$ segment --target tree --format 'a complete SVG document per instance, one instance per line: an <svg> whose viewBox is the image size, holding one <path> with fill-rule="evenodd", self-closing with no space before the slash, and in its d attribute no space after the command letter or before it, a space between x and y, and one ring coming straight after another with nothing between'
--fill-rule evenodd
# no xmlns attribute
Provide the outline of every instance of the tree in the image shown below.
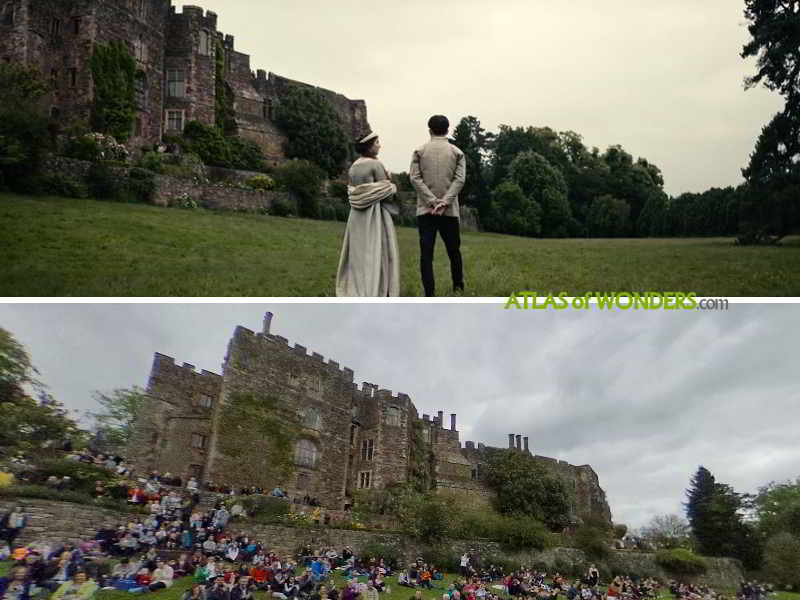
<svg viewBox="0 0 800 600"><path fill-rule="evenodd" d="M510 181L506 181L498 186L493 190L489 214L485 220L485 226L490 230L517 235L532 236L538 236L541 232L541 226L542 210L540 205L526 196L519 185Z"/></svg>
<svg viewBox="0 0 800 600"><path fill-rule="evenodd" d="M604 195L594 199L590 207L586 219L586 224L589 235L595 237L620 237L630 234L630 207L626 202L610 195Z"/></svg>
<svg viewBox="0 0 800 600"><path fill-rule="evenodd" d="M295 196L298 202L298 209L300 216L311 218L319 218L320 211L319 204L319 198L326 173L315 164L308 161L295 159L285 163L274 172L275 181L280 187L288 191Z"/></svg>
<svg viewBox="0 0 800 600"><path fill-rule="evenodd" d="M745 0L745 17L749 20L748 30L752 38L743 48L741 58L757 57L757 72L744 80L747 89L761 84L785 97L785 107L762 131L748 165L742 172L751 189L744 197L742 206L740 243L775 243L800 224L800 113L800 25L798 21L799 0Z"/></svg>
<svg viewBox="0 0 800 600"><path fill-rule="evenodd" d="M786 532L800 539L800 477L794 482L786 482L780 483L772 482L765 486L761 487L753 500L754 507L759 529L765 539L776 535L782 532Z"/></svg>
<svg viewBox="0 0 800 600"><path fill-rule="evenodd" d="M0 416L0 447L10 447L25 452L41 450L65 439L75 437L81 433L77 425L68 415L62 405L45 392L42 384L35 379L37 372L26 349L6 330L0 327ZM25 386L32 386L37 390L38 400L27 393Z"/></svg>
<svg viewBox="0 0 800 600"><path fill-rule="evenodd" d="M642 528L641 537L655 546L661 548L670 549L689 546L691 532L689 524L685 519L675 514L668 514L664 515L657 515L652 518L646 526Z"/></svg>
<svg viewBox="0 0 800 600"><path fill-rule="evenodd" d="M127 389L115 389L109 394L95 391L94 398L101 407L101 411L88 413L95 421L95 431L109 448L123 448L127 446L132 434L138 411L143 407L148 398L147 393L141 388L135 386Z"/></svg>
<svg viewBox="0 0 800 600"><path fill-rule="evenodd" d="M786 98L789 104L794 104L797 100L800 89L800 24L797 19L800 9L800 0L745 0L745 16L749 22L748 29L752 39L744 46L741 54L742 58L757 57L757 73L745 80L746 87L750 88L762 83L770 90L777 91Z"/></svg>
<svg viewBox="0 0 800 600"><path fill-rule="evenodd" d="M136 81L137 73L136 62L126 45L119 41L113 41L108 44L95 44L90 63L94 85L94 100L91 119L93 130L111 135L121 142L127 141L131 134L136 112Z"/></svg>
<svg viewBox="0 0 800 600"><path fill-rule="evenodd" d="M509 168L510 179L520 187L525 195L532 201L538 203L542 209L542 234L549 237L564 237L568 235L572 216L567 198L568 191L566 182L560 170L551 165L545 157L533 151L528 151L516 155Z"/></svg>
<svg viewBox="0 0 800 600"><path fill-rule="evenodd" d="M561 530L569 523L572 512L572 499L563 480L540 465L530 456L512 449L492 451L489 456L486 481L496 494L495 504L498 511L504 514L516 514L529 516L545 524L552 530Z"/></svg>
<svg viewBox="0 0 800 600"><path fill-rule="evenodd" d="M800 147L800 105L791 111L787 104L787 109L777 115L762 129L747 167L741 171L750 187L742 205L741 222L742 235L740 243L776 243L800 224Z"/></svg>
<svg viewBox="0 0 800 600"><path fill-rule="evenodd" d="M464 204L476 207L481 217L485 217L490 205L490 200L487 181L484 176L485 156L489 150L494 137L493 134L485 131L476 117L472 116L463 117L453 132L452 143L464 152L466 160L466 181L461 193L464 199Z"/></svg>
<svg viewBox="0 0 800 600"><path fill-rule="evenodd" d="M766 573L772 582L785 589L797 588L800 584L800 539L788 532L782 532L774 535L767 540L764 552L764 565Z"/></svg>
<svg viewBox="0 0 800 600"><path fill-rule="evenodd" d="M282 97L276 109L276 122L289 138L286 148L287 157L307 160L319 165L331 178L341 174L345 162L349 156L349 142L339 117L324 94L315 88L297 85L290 85Z"/></svg>
<svg viewBox="0 0 800 600"><path fill-rule="evenodd" d="M718 483L710 472L701 465L691 481L691 485L687 493L686 513L694 536L698 543L700 553L712 556L724 556L737 558L743 561L746 568L754 569L760 567L762 547L754 528L743 521L740 511L743 507L742 495L736 493L729 485Z"/></svg>
<svg viewBox="0 0 800 600"><path fill-rule="evenodd" d="M49 128L50 120L42 114L39 103L46 90L46 85L38 71L21 65L0 63L0 187L4 184L22 192L33 191L33 176L39 172L42 158L51 145L51 137Z"/></svg>

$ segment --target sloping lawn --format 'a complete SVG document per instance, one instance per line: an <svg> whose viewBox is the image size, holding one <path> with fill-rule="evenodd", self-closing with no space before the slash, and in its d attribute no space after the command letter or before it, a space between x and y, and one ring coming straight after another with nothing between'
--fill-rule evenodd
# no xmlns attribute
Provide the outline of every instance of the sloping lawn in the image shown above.
<svg viewBox="0 0 800 600"><path fill-rule="evenodd" d="M56 198L35 198L0 193L0 296L130 296L201 297L332 296L344 229L343 223L193 210L169 209L154 206ZM786 238L782 247L736 247L730 238L646 239L533 239L487 233L464 233L462 245L468 296L507 296L513 291L562 292L577 296L592 292L694 291L698 296L800 296L800 237ZM401 295L421 296L417 230L401 226L398 230L401 258ZM449 265L443 243L437 243L435 269L439 295L451 293Z"/></svg>

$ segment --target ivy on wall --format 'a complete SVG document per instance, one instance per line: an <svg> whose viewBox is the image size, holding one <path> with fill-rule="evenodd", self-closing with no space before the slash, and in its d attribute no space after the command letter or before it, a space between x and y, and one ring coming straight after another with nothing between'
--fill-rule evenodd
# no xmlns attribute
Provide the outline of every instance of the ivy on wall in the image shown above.
<svg viewBox="0 0 800 600"><path fill-rule="evenodd" d="M281 406L276 398L252 393L233 393L220 410L218 425L218 448L222 456L221 472L234 474L237 481L247 481L256 486L267 488L286 482L294 473L294 443L298 439L299 419L296 413Z"/></svg>
<svg viewBox="0 0 800 600"><path fill-rule="evenodd" d="M112 135L120 142L126 141L131 136L136 110L135 96L137 71L135 60L124 42L113 41L107 44L95 44L90 64L94 85L94 102L92 107L91 124L95 131Z"/></svg>
<svg viewBox="0 0 800 600"><path fill-rule="evenodd" d="M235 95L231 87L225 80L225 62L226 58L224 49L221 44L217 43L215 47L215 125L227 136L237 135L237 127L234 107Z"/></svg>
<svg viewBox="0 0 800 600"><path fill-rule="evenodd" d="M423 428L424 426L420 420L416 419L413 423L412 430L412 445L410 454L409 469L409 480L414 490L420 493L426 493L434 487L433 482L433 468L434 456L429 444L427 444L423 436Z"/></svg>

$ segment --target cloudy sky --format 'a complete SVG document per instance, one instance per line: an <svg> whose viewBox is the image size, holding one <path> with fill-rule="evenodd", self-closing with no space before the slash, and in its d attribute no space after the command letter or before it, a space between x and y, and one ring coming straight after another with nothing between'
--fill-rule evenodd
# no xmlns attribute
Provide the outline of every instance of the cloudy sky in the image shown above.
<svg viewBox="0 0 800 600"><path fill-rule="evenodd" d="M237 324L259 331L265 311L274 312L272 331L355 370L355 379L409 394L421 413L456 413L462 439L506 447L508 432L530 436L531 451L577 464L592 464L607 495L615 520L638 528L655 514L678 512L689 478L701 463L738 491L755 491L760 484L800 476L800 448L797 444L797 407L800 403L796 346L800 333L800 311L796 305L734 305L727 313L528 311L503 310L502 305L452 304L363 305L341 304L112 305L0 304L0 324L26 346L50 391L70 408L82 411L93 408L92 391L146 384L155 351L218 373L230 337Z"/></svg>
<svg viewBox="0 0 800 600"><path fill-rule="evenodd" d="M497 131L499 124L544 126L581 133L588 147L620 144L635 157L643 156L663 169L668 194L737 184L762 127L783 106L780 97L763 89L743 90L743 78L754 72L754 62L740 59L741 47L748 41L743 0L646 0L638 2L627 0L504 0L495 3L482 0L413 0L367 3L357 0L286 2L257 2L253 0L204 0L194 3L219 13L219 30L235 36L237 49L252 56L251 66L324 87L367 102L371 126L382 135L382 160L395 172L407 170L412 150L427 139L427 118L434 113L445 113L454 125L462 116L475 115L489 131Z"/></svg>

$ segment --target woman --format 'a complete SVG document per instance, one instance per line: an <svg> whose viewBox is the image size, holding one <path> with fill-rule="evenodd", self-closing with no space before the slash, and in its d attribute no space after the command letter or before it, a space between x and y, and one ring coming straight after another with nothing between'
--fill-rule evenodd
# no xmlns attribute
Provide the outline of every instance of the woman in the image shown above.
<svg viewBox="0 0 800 600"><path fill-rule="evenodd" d="M397 213L396 207L388 204L397 192L396 186L391 182L389 173L377 157L381 147L377 134L371 133L356 143L356 149L360 156L350 167L348 193L351 209L344 238L337 276L336 296L383 297L399 295L399 254L395 230L391 215Z"/></svg>
<svg viewBox="0 0 800 600"><path fill-rule="evenodd" d="M84 571L80 570L75 572L72 581L67 581L60 585L56 591L51 595L52 600L88 600L93 597L98 588L97 584L93 581L89 579Z"/></svg>

